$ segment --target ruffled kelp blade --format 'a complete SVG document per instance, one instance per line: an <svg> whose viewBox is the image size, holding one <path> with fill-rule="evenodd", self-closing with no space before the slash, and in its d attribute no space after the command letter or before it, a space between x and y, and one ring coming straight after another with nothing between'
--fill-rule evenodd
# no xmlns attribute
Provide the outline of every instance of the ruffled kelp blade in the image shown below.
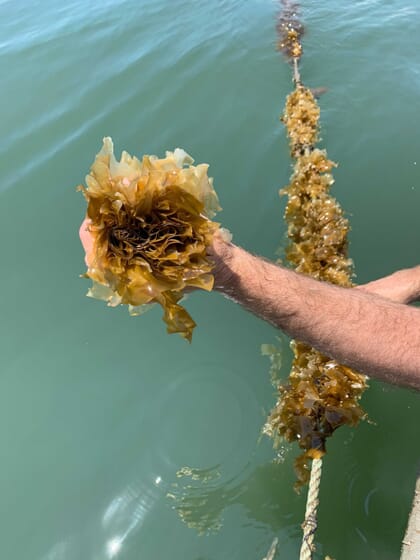
<svg viewBox="0 0 420 560"><path fill-rule="evenodd" d="M210 220L220 208L211 178L207 176L208 164L192 165L193 159L183 150L178 148L173 152L166 152L166 158L145 155L141 161L124 151L119 162L115 159L112 138L105 138L86 179L86 187L79 186L87 201L88 228L93 244L92 253L88 260L88 269L85 276L94 281L88 296L107 301L110 306L128 304L131 315L139 315L156 302L164 309L164 319L169 333L178 333L190 342L195 323L179 302L187 289L199 288L209 291L213 288L212 264L205 253L220 225Z"/></svg>

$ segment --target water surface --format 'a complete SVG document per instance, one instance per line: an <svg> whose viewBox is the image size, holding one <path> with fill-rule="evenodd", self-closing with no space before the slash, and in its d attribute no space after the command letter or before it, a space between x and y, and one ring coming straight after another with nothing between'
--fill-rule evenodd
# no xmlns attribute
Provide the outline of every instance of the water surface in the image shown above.
<svg viewBox="0 0 420 560"><path fill-rule="evenodd" d="M1 139L0 226L2 231L0 425L2 448L0 526L2 530L1 556L13 560L151 559L198 560L260 560L275 536L279 537L279 559L297 558L305 498L292 492L294 450L282 449L284 463L273 466L271 443L258 435L274 399L266 359L260 355L260 344L275 341L276 331L216 294L193 294L186 305L198 324L192 345L166 333L157 308L144 317L131 319L124 309L113 310L85 297L88 283L77 276L83 271L83 256L76 232L86 206L74 187L83 180L104 135L113 136L117 151L161 154L180 145L199 162L208 162L224 210L219 219L232 231L236 242L271 259L284 239L283 207L276 191L286 184L291 170L284 133L278 117L291 86L290 70L274 50L276 2L265 0L170 1L166 0L43 1L0 1ZM420 146L417 121L420 87L418 20L420 8L416 2L367 0L348 3L307 0L302 1L306 29L302 73L309 86L329 88L321 103L323 144L338 163L334 191L352 222L351 251L361 283L419 262ZM410 504L418 458L419 396L374 382L363 401L374 423L339 431L329 445L322 484L318 539L319 558L327 554L339 560L396 560ZM198 480L175 475L184 466L195 468ZM290 358L285 341L284 376Z"/></svg>

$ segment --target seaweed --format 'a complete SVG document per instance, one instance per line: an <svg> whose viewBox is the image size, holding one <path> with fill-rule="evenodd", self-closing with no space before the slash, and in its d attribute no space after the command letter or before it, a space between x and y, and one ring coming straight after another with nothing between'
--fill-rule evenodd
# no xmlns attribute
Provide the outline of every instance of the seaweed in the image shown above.
<svg viewBox="0 0 420 560"><path fill-rule="evenodd" d="M164 310L164 319L169 333L178 333L190 342L195 323L187 311L178 303L187 289L198 288L210 291L213 287L212 263L207 256L206 250L220 225L210 220L220 208L212 183L207 174L208 164L192 165L193 160L185 151L178 148L173 152L166 152L166 157L161 159L154 156L144 156L141 162L124 151L119 162L114 157L112 139L105 137L102 149L97 155L86 180L87 187L79 186L87 201L87 216L90 222L88 227L93 240L93 253L85 276L94 281L89 296L107 301L110 306L128 304L131 315L138 315L152 304L159 303Z"/></svg>
<svg viewBox="0 0 420 560"><path fill-rule="evenodd" d="M302 84L296 64L302 52L296 45L303 33L303 26L298 22L297 4L282 0L282 10L277 27L283 52L294 60L294 91L288 95L281 120L287 129L291 156L294 160L294 169L288 186L280 190L280 195L287 196L285 215L289 242L285 252L286 260L298 272L329 283L345 287L352 288L353 263L348 254L348 241L349 223L336 199L331 196L329 191L334 181L331 173L336 164L328 159L326 151L318 148L320 110L314 95L311 90ZM294 357L287 384L277 383L278 399L262 431L274 437L275 445L283 439L289 442L297 441L303 451L294 462L297 478L296 489L309 481L310 460L322 457L326 452L326 440L342 425L354 426L367 415L358 402L367 386L367 378L301 342L292 340L291 345Z"/></svg>
<svg viewBox="0 0 420 560"><path fill-rule="evenodd" d="M277 50L281 51L289 62L296 58L300 58L302 54L302 50L301 39L304 33L304 27L298 16L298 9L299 7L297 3L289 0L281 0L282 8L278 16L276 27L278 35Z"/></svg>

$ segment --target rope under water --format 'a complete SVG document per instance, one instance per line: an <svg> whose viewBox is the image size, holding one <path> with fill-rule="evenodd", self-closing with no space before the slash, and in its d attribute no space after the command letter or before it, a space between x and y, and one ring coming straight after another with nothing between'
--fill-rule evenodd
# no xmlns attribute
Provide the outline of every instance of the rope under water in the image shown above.
<svg viewBox="0 0 420 560"><path fill-rule="evenodd" d="M308 491L305 515L305 519L302 525L303 532L303 536L299 559L300 560L311 560L315 549L314 540L317 527L317 511L319 503L319 493L322 468L322 459L314 459L312 462L310 479Z"/></svg>

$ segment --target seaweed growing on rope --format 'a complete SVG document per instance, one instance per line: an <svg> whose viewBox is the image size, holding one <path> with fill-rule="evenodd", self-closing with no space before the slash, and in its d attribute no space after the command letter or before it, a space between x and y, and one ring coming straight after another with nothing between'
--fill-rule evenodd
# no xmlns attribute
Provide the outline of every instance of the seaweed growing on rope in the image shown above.
<svg viewBox="0 0 420 560"><path fill-rule="evenodd" d="M281 51L289 61L298 58L302 55L302 50L301 39L304 33L304 27L298 16L298 4L289 0L281 0L282 8L278 15L276 28L278 35L277 50Z"/></svg>
<svg viewBox="0 0 420 560"><path fill-rule="evenodd" d="M302 84L297 65L303 50L294 43L299 43L303 33L303 25L299 22L296 3L281 0L282 11L278 19L279 48L293 65L295 89L287 98L283 115L281 119L286 128L289 141L291 157L295 160L293 173L289 185L279 193L288 197L285 213L289 242L285 254L287 260L297 272L344 287L352 287L353 264L348 255L348 240L349 223L336 199L328 193L334 181L330 171L337 165L328 159L326 151L316 147L319 137L319 124L320 110L312 91ZM326 451L326 441L339 426L346 425L354 426L367 415L358 403L367 385L367 378L298 341L291 341L294 358L287 384L277 384L278 400L264 427L264 432L279 440L279 436L289 442L297 441L303 452L296 460L297 488L308 482L310 473L310 460L322 458Z"/></svg>

